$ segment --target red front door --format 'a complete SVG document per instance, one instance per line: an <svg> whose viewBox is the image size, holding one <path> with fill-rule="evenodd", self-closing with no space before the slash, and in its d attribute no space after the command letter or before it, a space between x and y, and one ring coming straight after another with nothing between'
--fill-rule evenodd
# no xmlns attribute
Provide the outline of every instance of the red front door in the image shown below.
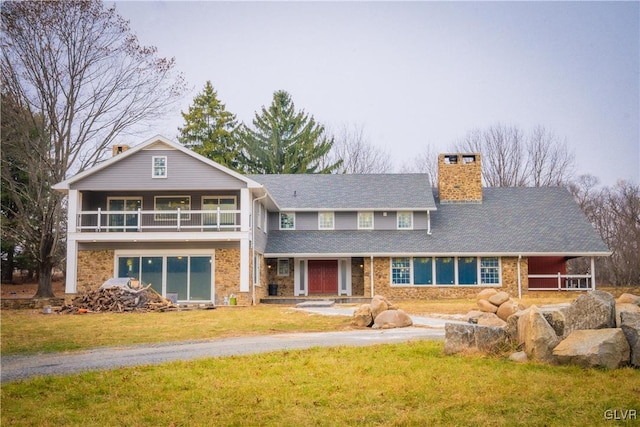
<svg viewBox="0 0 640 427"><path fill-rule="evenodd" d="M338 294L338 264L336 260L308 260L309 294Z"/></svg>

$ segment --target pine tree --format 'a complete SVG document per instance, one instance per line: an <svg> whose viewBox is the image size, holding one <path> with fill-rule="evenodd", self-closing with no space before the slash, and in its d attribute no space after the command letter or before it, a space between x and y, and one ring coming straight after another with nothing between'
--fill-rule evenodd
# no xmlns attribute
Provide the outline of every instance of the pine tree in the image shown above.
<svg viewBox="0 0 640 427"><path fill-rule="evenodd" d="M227 111L225 105L218 99L217 94L210 81L207 81L202 92L195 97L187 113L181 112L185 122L184 127L179 128L178 140L189 148L206 157L232 169L238 169L240 156L240 150L235 134L237 126L237 120L235 115Z"/></svg>
<svg viewBox="0 0 640 427"><path fill-rule="evenodd" d="M331 173L339 166L340 162L321 167L320 162L333 145L333 139L327 139L324 127L303 111L296 112L295 107L290 95L284 90L274 92L272 104L267 108L263 106L260 114L256 113L253 122L254 129L243 126L239 135L245 161L244 170L249 173L268 174L327 173Z"/></svg>

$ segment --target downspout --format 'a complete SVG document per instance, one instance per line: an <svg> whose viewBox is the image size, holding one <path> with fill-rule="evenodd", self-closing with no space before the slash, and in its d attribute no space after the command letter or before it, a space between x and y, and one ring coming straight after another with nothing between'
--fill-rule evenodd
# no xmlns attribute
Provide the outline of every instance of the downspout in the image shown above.
<svg viewBox="0 0 640 427"><path fill-rule="evenodd" d="M522 255L518 255L517 268L517 272L518 280L517 278L518 286L518 298L521 299L522 297L522 289L521 270L521 263Z"/></svg>
<svg viewBox="0 0 640 427"><path fill-rule="evenodd" d="M370 257L370 281L371 295L372 299L374 295L374 285L373 266L374 258L372 254Z"/></svg>
<svg viewBox="0 0 640 427"><path fill-rule="evenodd" d="M430 210L427 210L427 234L429 235L433 234L431 232L431 225Z"/></svg>
<svg viewBox="0 0 640 427"><path fill-rule="evenodd" d="M256 226L255 221L255 202L266 198L268 193L267 194L266 189L264 195L253 200L252 203L251 228L252 226L251 247L251 259L253 268L251 274L252 280L252 305L256 305L256 300L255 295L256 291L255 289L256 285L255 270L256 272L255 245L255 230Z"/></svg>

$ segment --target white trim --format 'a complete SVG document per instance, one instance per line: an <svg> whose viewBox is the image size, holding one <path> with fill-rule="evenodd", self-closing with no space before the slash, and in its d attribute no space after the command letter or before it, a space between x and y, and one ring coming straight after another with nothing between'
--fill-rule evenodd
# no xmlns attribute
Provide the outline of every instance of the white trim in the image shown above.
<svg viewBox="0 0 640 427"><path fill-rule="evenodd" d="M304 258L294 258L294 296L308 296L308 260ZM302 285L301 282L301 277L302 279Z"/></svg>
<svg viewBox="0 0 640 427"><path fill-rule="evenodd" d="M70 237L67 237L67 243L65 282L65 293L69 294L73 294L77 292L77 271L78 249L78 242Z"/></svg>
<svg viewBox="0 0 640 427"><path fill-rule="evenodd" d="M251 255L249 238L244 238L240 240L240 276L239 278L240 292L249 292L250 290L251 275L250 266Z"/></svg>
<svg viewBox="0 0 640 427"><path fill-rule="evenodd" d="M375 227L375 215L373 210L368 210L366 211L357 211L356 219L357 225L357 230L373 230ZM360 215L363 214L371 214L371 226L369 227L361 227L360 220Z"/></svg>
<svg viewBox="0 0 640 427"><path fill-rule="evenodd" d="M152 156L152 169L151 178L154 179L164 179L168 178L168 157L166 156ZM161 167L165 168L164 169L164 174L160 175L156 175L156 168L160 168ZM156 159L164 159L164 166L160 166L156 165Z"/></svg>
<svg viewBox="0 0 640 427"><path fill-rule="evenodd" d="M296 228L296 217L295 212L285 211L280 211L279 214L278 218L279 226L279 230L295 230ZM290 228L282 228L282 214L292 217L293 221L293 226Z"/></svg>
<svg viewBox="0 0 640 427"><path fill-rule="evenodd" d="M290 275L290 271L289 258L278 258L277 260L276 271L276 275L279 277L287 277ZM281 270L281 261L283 266L284 266L285 262L286 260L286 273L282 273Z"/></svg>
<svg viewBox="0 0 640 427"><path fill-rule="evenodd" d="M439 287L437 286L476 287L480 286L487 287L502 287L502 257L498 256L453 256L449 255L445 256L431 256L409 255L401 255L399 256L392 256L388 257L389 261L389 283L390 287ZM432 284L414 284L414 260L417 258L431 258L432 276ZM459 271L459 263L461 258L474 258L476 263L476 284L460 284ZM454 267L454 283L437 283L437 275L436 260L439 258L452 258ZM482 283L481 268L481 258L498 258L498 283ZM393 258L409 258L409 283L393 284Z"/></svg>

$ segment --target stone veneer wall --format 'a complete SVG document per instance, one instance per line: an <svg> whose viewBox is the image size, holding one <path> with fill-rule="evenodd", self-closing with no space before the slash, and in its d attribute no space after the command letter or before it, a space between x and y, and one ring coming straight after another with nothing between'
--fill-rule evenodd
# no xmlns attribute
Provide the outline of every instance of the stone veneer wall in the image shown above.
<svg viewBox="0 0 640 427"><path fill-rule="evenodd" d="M289 276L278 276L277 271L277 259L270 259L266 267L272 267L267 269L267 284L274 284L278 285L277 296L294 296L295 280L294 282L295 267L294 258L289 258Z"/></svg>
<svg viewBox="0 0 640 427"><path fill-rule="evenodd" d="M471 154L440 154L438 157L438 189L440 202L466 202L473 201L478 202L482 201L482 181L481 156L477 153ZM444 160L454 156L458 157L456 163L448 163ZM473 156L475 160L472 162L464 163L463 158Z"/></svg>
<svg viewBox="0 0 640 427"><path fill-rule="evenodd" d="M78 252L77 279L77 293L84 293L98 289L105 281L114 276L114 250L85 250Z"/></svg>
<svg viewBox="0 0 640 427"><path fill-rule="evenodd" d="M236 296L238 305L250 305L252 296L250 292L240 292L240 248L233 248L231 249L215 249L215 292L216 304L222 305L225 296L229 297L232 293Z"/></svg>

